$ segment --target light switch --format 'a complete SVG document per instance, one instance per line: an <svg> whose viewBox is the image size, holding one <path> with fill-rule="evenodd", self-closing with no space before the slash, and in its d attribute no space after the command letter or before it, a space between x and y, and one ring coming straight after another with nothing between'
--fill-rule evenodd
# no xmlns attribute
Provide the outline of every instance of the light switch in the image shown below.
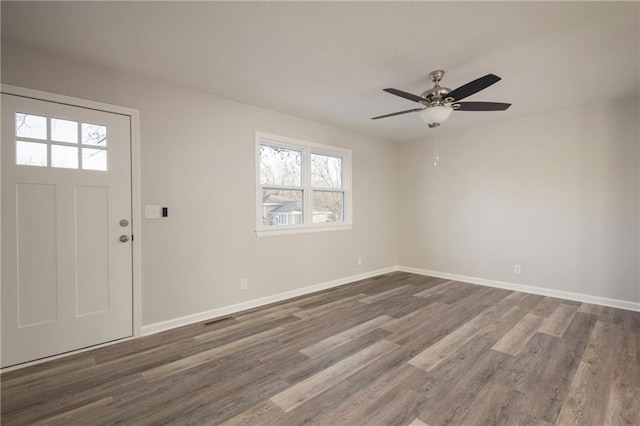
<svg viewBox="0 0 640 426"><path fill-rule="evenodd" d="M160 219L161 217L161 207L159 206L155 206L145 205L145 219Z"/></svg>

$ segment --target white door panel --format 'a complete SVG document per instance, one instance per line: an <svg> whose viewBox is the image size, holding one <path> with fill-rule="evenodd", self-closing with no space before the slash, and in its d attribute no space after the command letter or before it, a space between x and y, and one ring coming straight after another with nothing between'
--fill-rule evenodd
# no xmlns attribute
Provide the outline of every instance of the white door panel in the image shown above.
<svg viewBox="0 0 640 426"><path fill-rule="evenodd" d="M132 335L132 241L120 242L120 235L131 236L131 187L130 120L127 116L16 96L2 94L2 367L8 366L126 337ZM124 227L120 223L122 218L129 222Z"/></svg>

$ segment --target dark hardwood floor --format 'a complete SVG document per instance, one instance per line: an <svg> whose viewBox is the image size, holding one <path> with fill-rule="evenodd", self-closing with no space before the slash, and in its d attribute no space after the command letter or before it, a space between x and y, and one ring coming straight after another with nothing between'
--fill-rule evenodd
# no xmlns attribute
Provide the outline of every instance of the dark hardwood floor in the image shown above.
<svg viewBox="0 0 640 426"><path fill-rule="evenodd" d="M289 425L312 424L337 425L482 425L487 424L524 425L571 424L598 425L640 425L640 313L397 272L235 315L236 317L208 325L200 323L2 374L2 425L37 424L99 425L104 424L226 424Z"/></svg>

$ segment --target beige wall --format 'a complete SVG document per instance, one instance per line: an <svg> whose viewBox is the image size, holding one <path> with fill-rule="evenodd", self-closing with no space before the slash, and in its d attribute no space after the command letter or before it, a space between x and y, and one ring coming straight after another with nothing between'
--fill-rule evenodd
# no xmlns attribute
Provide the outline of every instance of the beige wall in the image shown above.
<svg viewBox="0 0 640 426"><path fill-rule="evenodd" d="M143 277L143 325L150 324L395 265L396 261L396 145L322 124L235 102L184 88L124 75L108 70L73 62L4 43L2 51L2 82L10 84L139 109L141 118L141 172L142 204L169 206L169 218L143 221L142 273ZM255 130L346 148L353 150L353 230L257 238L255 231ZM240 291L240 280L248 277L248 290ZM364 266L356 266L357 257L364 257Z"/></svg>
<svg viewBox="0 0 640 426"><path fill-rule="evenodd" d="M433 167L434 138L400 144L398 154L398 243L398 263L404 266L573 292L640 303L639 257L639 118L638 98L601 103L490 125L440 133L440 166ZM522 264L522 275L513 275L514 264Z"/></svg>
<svg viewBox="0 0 640 426"><path fill-rule="evenodd" d="M441 133L440 166L433 168L433 138L395 145L337 128L212 96L201 92L61 59L44 53L3 43L1 82L135 108L141 110L142 203L169 206L170 218L143 222L143 324L147 325L386 267L399 265L631 301L640 302L639 258L640 164L638 118L638 99L582 107L485 126ZM255 237L254 131L260 131L353 149L354 228L346 231L259 238ZM247 276L250 289L241 292L238 280ZM522 265L523 275L512 274L515 263ZM365 258L363 267L356 266L357 256Z"/></svg>

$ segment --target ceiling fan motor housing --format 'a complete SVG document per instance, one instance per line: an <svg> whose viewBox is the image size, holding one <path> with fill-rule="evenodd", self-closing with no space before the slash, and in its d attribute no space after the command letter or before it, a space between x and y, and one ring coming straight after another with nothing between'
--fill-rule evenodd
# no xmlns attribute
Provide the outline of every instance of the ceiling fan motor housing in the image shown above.
<svg viewBox="0 0 640 426"><path fill-rule="evenodd" d="M446 95L451 92L451 89L445 87L441 87L439 84L445 73L443 70L434 70L429 75L429 79L435 84L433 88L427 90L422 93L421 96L429 101L427 105L432 103L435 101L440 101L446 99Z"/></svg>
<svg viewBox="0 0 640 426"><path fill-rule="evenodd" d="M427 90L422 93L420 96L431 102L434 101L438 101L445 100L447 95L451 92L451 89L445 87L441 87L437 84L435 87Z"/></svg>

